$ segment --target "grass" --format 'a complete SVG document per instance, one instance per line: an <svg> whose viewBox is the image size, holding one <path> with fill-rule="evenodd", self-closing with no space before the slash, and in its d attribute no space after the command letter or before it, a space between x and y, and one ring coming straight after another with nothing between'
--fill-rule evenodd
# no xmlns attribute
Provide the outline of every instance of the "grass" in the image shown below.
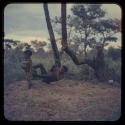
<svg viewBox="0 0 125 125"><path fill-rule="evenodd" d="M24 81L16 82L7 86L5 86L4 93L4 112L5 118L11 121L65 121L114 121L119 119L121 111L121 89L117 87L113 87L112 85L104 84L94 84L87 82L80 81L74 80L67 80L66 79L53 83L49 85L37 80L38 81L32 81L33 85L32 89L27 89L27 85L26 81Z"/></svg>
<svg viewBox="0 0 125 125"><path fill-rule="evenodd" d="M85 65L81 66L76 66L69 57L64 58L61 60L63 65L66 65L69 69L69 71L64 79L53 83L49 85L42 82L40 80L32 81L33 85L32 89L27 89L28 85L25 79L24 73L20 66L22 60L20 59L21 55L19 56L14 53L10 53L4 60L4 79L7 84L4 84L4 114L6 119L13 121L42 121L68 121L66 120L73 121L113 121L119 119L121 111L121 91L120 87L114 86L107 83L99 83L93 76L92 70ZM53 55L42 56L32 55L33 64L42 63L48 71L54 63ZM120 76L120 69L121 63L118 61L112 63L113 60L106 61L110 64L109 66L117 70L116 75ZM84 81L87 80L87 82ZM94 82L91 81L94 80Z"/></svg>
<svg viewBox="0 0 125 125"><path fill-rule="evenodd" d="M4 79L5 83L9 83L18 80L23 80L25 79L25 75L22 69L21 70L21 65L23 57L21 52L20 51L18 52L14 50L6 54L8 55L4 57ZM81 80L90 81L96 79L94 72L91 68L86 65L84 65L78 66L74 64L70 57L64 54L62 58L61 59L62 65L66 65L69 69L68 73L66 74L66 78L71 79ZM120 59L115 61L108 57L106 57L106 63L108 66L108 68L113 72L109 73L111 74L111 79L120 83L121 81L121 61ZM52 54L48 54L39 56L40 55L33 54L32 58L33 64L34 65L40 63L42 63L46 69L48 72L53 65L54 65L54 61L53 56ZM92 56L90 52L89 56Z"/></svg>

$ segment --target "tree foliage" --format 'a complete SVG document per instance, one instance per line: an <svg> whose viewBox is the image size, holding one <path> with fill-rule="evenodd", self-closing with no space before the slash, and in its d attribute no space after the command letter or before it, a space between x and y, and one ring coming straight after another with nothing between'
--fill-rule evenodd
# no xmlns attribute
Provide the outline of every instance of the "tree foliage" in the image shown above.
<svg viewBox="0 0 125 125"><path fill-rule="evenodd" d="M75 46L76 53L79 53L79 49L82 44L83 46L83 51L86 56L87 52L87 48L94 48L99 41L101 43L103 47L107 46L109 42L116 42L117 40L117 36L116 38L115 33L119 32L120 30L121 25L121 21L117 19L108 19L105 17L106 13L102 8L102 4L76 4L78 5L74 5L71 9L72 13L71 15L67 15L66 22L67 20L67 39L69 46ZM57 33L61 34L61 31L58 24L61 24L61 17L55 17L55 19L51 21L55 23L54 27L55 26L56 27L55 30ZM78 43L76 42L80 41L78 46L73 45L72 43Z"/></svg>
<svg viewBox="0 0 125 125"><path fill-rule="evenodd" d="M31 45L36 49L34 50L39 51L40 49L43 50L41 49L47 45L48 44L44 41L33 40L32 42L31 40Z"/></svg>

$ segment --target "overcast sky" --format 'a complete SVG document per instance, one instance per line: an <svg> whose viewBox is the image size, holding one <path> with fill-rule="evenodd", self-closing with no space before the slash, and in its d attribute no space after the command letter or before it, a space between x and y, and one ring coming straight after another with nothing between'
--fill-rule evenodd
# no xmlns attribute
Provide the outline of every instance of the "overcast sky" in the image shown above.
<svg viewBox="0 0 125 125"><path fill-rule="evenodd" d="M43 5L41 4L10 4L6 6L4 12L4 26L5 38L10 38L22 41L26 41L27 42L31 40L37 39L38 40L43 40L47 41L47 40L49 37L44 14ZM121 8L116 4L103 4L102 9L104 9L107 13L107 17L120 19L121 17ZM51 18L53 18L56 16L60 16L61 14L61 8L60 4L48 4ZM67 4L67 15L72 13L71 12L70 10L72 6L72 4ZM120 43L121 42L121 38L120 34L118 34L119 38Z"/></svg>

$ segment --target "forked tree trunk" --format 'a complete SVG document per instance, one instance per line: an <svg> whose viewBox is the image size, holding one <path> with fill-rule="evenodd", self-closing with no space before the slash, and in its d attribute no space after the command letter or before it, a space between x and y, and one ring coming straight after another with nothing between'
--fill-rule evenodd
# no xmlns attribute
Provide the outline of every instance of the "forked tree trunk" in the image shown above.
<svg viewBox="0 0 125 125"><path fill-rule="evenodd" d="M91 66L92 68L93 66L93 65L91 61L92 60L85 60L81 62L80 62L73 51L69 48L68 49L67 39L67 35L66 20L66 4L61 4L61 12L62 26L62 46L65 52L70 56L72 60L76 65L87 64Z"/></svg>
<svg viewBox="0 0 125 125"><path fill-rule="evenodd" d="M71 58L76 65L79 65L79 61L78 61L77 57L76 57L74 52L68 48L67 39L67 33L66 20L66 4L61 4L61 19L62 23L61 21L62 27L62 43L61 41L62 47L64 50Z"/></svg>
<svg viewBox="0 0 125 125"><path fill-rule="evenodd" d="M43 4L43 6L45 14L46 21L49 34L52 47L54 54L55 64L59 65L60 67L61 63L59 53L56 42L54 34L51 23L49 14L48 5L47 4Z"/></svg>
<svg viewBox="0 0 125 125"><path fill-rule="evenodd" d="M62 26L62 45L64 49L65 52L70 56L72 60L76 65L87 64L94 69L96 76L100 81L105 81L107 76L106 77L104 58L103 49L97 48L97 52L96 59L94 60L85 59L81 62L79 61L75 54L72 50L68 48L67 41L67 35L66 20L66 4L61 4L61 10Z"/></svg>

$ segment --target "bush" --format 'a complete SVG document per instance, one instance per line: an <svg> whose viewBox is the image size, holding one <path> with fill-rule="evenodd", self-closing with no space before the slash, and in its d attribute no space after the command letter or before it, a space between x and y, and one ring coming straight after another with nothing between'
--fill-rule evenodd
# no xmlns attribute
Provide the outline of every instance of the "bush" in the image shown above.
<svg viewBox="0 0 125 125"><path fill-rule="evenodd" d="M16 63L9 62L4 64L5 65L4 70L4 81L5 83L10 82L11 82L24 79L25 78L24 73L20 67L20 65Z"/></svg>
<svg viewBox="0 0 125 125"><path fill-rule="evenodd" d="M111 80L112 78L114 81L121 82L121 59L117 60L114 61L112 58L106 58L105 60L107 67L107 71L110 76L109 76Z"/></svg>
<svg viewBox="0 0 125 125"><path fill-rule="evenodd" d="M121 58L121 49L120 48L116 48L110 47L108 50L107 56L113 59L114 60L119 60L117 59Z"/></svg>
<svg viewBox="0 0 125 125"><path fill-rule="evenodd" d="M21 80L25 79L25 74L21 68L21 66L20 65L23 57L23 53L22 53L21 49L17 48L15 49L10 49L10 50L5 52L4 59L4 81L10 83L8 82L12 82L16 80ZM87 65L83 65L79 66L75 65L69 56L65 54L64 53L61 59L62 65L66 65L69 69L68 73L66 74L66 78L76 80L95 80L94 70L90 67ZM105 56L106 67L107 66L106 72L104 72L104 75L108 76L108 79L113 79L114 81L121 82L121 59L120 57L118 58L114 61L114 57L113 59L111 55L111 58L107 53ZM48 72L54 63L53 54L51 53L50 55L49 53L45 56L47 57L40 55L33 54L32 58L33 62L33 65L40 63L42 63ZM88 53L88 56L91 60L96 55L94 50L92 50Z"/></svg>
<svg viewBox="0 0 125 125"><path fill-rule="evenodd" d="M81 80L85 80L86 81L95 79L95 77L94 70L90 67L87 65L83 65L82 67L81 65L80 72Z"/></svg>
<svg viewBox="0 0 125 125"><path fill-rule="evenodd" d="M22 51L21 51L17 49L13 50L10 50L5 53L4 58L4 82L7 83L12 82L16 80L21 80L25 78L24 75L24 73L20 66L20 65L22 58Z"/></svg>

